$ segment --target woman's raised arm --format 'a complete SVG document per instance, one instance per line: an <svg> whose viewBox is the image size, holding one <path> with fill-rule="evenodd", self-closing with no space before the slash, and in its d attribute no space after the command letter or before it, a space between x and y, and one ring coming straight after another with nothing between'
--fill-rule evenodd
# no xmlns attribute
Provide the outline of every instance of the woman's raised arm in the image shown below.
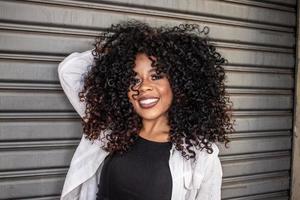
<svg viewBox="0 0 300 200"><path fill-rule="evenodd" d="M74 108L81 117L83 117L85 112L85 102L80 102L78 93L82 90L84 82L84 76L88 70L89 70L92 65L94 61L94 58L92 54L92 50L90 50L80 53L76 52L72 53L65 58L58 66L58 74L59 80L64 92L68 98L70 102Z"/></svg>

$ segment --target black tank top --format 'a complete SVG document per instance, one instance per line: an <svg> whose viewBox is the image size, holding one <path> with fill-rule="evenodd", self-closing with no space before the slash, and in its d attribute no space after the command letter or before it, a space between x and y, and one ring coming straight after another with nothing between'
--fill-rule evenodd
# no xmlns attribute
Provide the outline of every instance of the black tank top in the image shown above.
<svg viewBox="0 0 300 200"><path fill-rule="evenodd" d="M120 154L114 154L106 157L101 173L100 179L100 183L98 186L97 200L171 200L172 186L172 179L169 167L169 160L170 150L172 146L172 142L157 142L148 140L138 136L134 146L130 148L130 150L122 155Z"/></svg>

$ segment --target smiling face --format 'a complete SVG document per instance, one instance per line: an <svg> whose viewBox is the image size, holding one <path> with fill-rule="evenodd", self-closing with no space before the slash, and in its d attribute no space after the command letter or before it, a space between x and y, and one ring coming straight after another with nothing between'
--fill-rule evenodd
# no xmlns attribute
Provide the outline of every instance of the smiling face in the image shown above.
<svg viewBox="0 0 300 200"><path fill-rule="evenodd" d="M140 91L138 97L136 92L130 89L128 93L128 97L138 115L145 120L155 120L167 117L167 112L172 102L173 96L169 81L166 76L162 73L159 75L156 74L155 69L151 65L151 61L146 54L137 54L135 62L135 67L132 69L137 73L136 80L137 82L132 89ZM132 96L135 94L137 96Z"/></svg>

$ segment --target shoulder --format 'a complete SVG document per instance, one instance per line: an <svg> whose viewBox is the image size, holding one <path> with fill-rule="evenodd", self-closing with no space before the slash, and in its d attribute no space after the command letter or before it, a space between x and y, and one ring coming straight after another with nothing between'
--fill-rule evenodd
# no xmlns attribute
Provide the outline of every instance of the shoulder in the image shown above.
<svg viewBox="0 0 300 200"><path fill-rule="evenodd" d="M199 150L196 150L196 157L194 165L195 165L195 169L201 171L203 174L209 168L213 168L220 164L219 155L220 151L219 148L216 143L212 143L211 146L213 151L212 153L208 153L206 149Z"/></svg>
<svg viewBox="0 0 300 200"><path fill-rule="evenodd" d="M83 134L79 143L73 156L73 157L72 161L76 163L77 162L82 162L83 158L89 160L91 159L92 160L96 159L99 155L105 154L109 154L101 147L106 145L107 141L105 137L101 140L99 139L91 140L86 137L87 136ZM101 132L104 134L110 133L110 130L107 129Z"/></svg>
<svg viewBox="0 0 300 200"><path fill-rule="evenodd" d="M219 155L220 150L219 149L218 145L215 143L211 143L212 152L210 154L205 148L200 150L201 149L195 149L196 156L196 160L198 159L205 158L209 158L218 157Z"/></svg>

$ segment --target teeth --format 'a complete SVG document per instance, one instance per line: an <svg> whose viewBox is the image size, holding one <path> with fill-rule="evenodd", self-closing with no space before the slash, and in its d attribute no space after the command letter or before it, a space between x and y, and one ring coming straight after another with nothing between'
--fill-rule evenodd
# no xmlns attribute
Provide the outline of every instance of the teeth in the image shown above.
<svg viewBox="0 0 300 200"><path fill-rule="evenodd" d="M158 99L156 98L152 98L150 99L140 100L140 103L143 104L150 104L158 101Z"/></svg>

